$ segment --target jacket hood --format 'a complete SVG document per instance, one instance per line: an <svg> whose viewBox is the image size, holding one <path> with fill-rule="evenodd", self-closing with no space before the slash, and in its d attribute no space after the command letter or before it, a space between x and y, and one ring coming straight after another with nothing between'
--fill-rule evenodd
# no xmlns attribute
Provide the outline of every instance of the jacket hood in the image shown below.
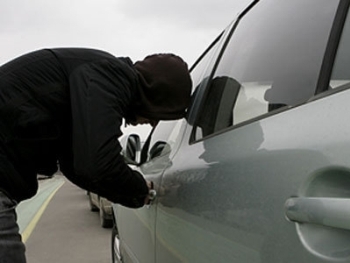
<svg viewBox="0 0 350 263"><path fill-rule="evenodd" d="M141 116L155 120L175 120L184 117L187 107L189 106L191 93L192 83L187 64L178 56L171 54L156 54L148 56L143 61L137 61L134 65L135 68L139 77L140 85L138 85L138 91L139 99L136 105L136 113Z"/></svg>

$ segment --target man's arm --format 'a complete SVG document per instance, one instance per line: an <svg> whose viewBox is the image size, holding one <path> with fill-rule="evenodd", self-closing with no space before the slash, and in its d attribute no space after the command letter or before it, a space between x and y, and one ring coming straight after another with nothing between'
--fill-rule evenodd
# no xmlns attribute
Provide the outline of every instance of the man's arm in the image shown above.
<svg viewBox="0 0 350 263"><path fill-rule="evenodd" d="M132 97L132 88L136 83L136 75L129 65L121 61L113 64L109 61L103 61L97 63L84 65L75 71L70 78L70 89L72 113L72 142L73 148L74 170L75 177L79 177L78 181L84 180L86 183L85 188L107 198L113 202L120 203L132 207L138 207L143 205L145 199L148 194L148 187L142 175L137 172L130 169L120 154L121 148L118 138L122 134L120 130L123 115L130 105Z"/></svg>

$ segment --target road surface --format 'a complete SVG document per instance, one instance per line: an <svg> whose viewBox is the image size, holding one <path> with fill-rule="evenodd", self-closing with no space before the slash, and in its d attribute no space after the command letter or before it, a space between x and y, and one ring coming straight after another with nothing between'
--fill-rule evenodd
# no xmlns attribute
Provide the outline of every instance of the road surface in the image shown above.
<svg viewBox="0 0 350 263"><path fill-rule="evenodd" d="M28 263L45 263L49 262L58 263L111 263L111 250L110 246L111 234L111 229L104 229L100 226L98 213L90 212L87 192L79 188L68 181L61 175L56 175L51 179L41 180L38 193L35 197L28 201L21 203L17 209L20 231L27 250L26 254Z"/></svg>

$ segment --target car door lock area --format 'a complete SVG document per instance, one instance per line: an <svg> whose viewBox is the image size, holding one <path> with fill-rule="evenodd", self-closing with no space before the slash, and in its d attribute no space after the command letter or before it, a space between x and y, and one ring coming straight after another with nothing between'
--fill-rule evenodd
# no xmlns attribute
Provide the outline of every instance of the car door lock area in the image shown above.
<svg viewBox="0 0 350 263"><path fill-rule="evenodd" d="M286 216L288 220L295 222L298 234L306 249L320 257L341 261L350 259L350 169L343 167L330 167L321 170L312 175L302 188L298 197L292 197L287 200L285 204Z"/></svg>

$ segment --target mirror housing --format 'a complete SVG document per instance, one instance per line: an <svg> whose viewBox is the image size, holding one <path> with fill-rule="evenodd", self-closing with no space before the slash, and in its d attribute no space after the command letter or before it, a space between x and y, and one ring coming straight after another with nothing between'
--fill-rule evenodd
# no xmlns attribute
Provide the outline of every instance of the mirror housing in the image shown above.
<svg viewBox="0 0 350 263"><path fill-rule="evenodd" d="M150 160L161 155L161 151L162 152L164 148L166 143L161 141L159 141L155 143L152 147L149 153L149 158Z"/></svg>
<svg viewBox="0 0 350 263"><path fill-rule="evenodd" d="M171 148L169 144L163 141L157 141L152 147L149 153L149 160L150 160L159 156L164 155L165 155L171 152Z"/></svg>
<svg viewBox="0 0 350 263"><path fill-rule="evenodd" d="M130 164L135 165L139 164L141 156L141 144L139 135L135 134L132 134L127 137L127 141L125 147L124 149L123 147L122 153L127 164Z"/></svg>

